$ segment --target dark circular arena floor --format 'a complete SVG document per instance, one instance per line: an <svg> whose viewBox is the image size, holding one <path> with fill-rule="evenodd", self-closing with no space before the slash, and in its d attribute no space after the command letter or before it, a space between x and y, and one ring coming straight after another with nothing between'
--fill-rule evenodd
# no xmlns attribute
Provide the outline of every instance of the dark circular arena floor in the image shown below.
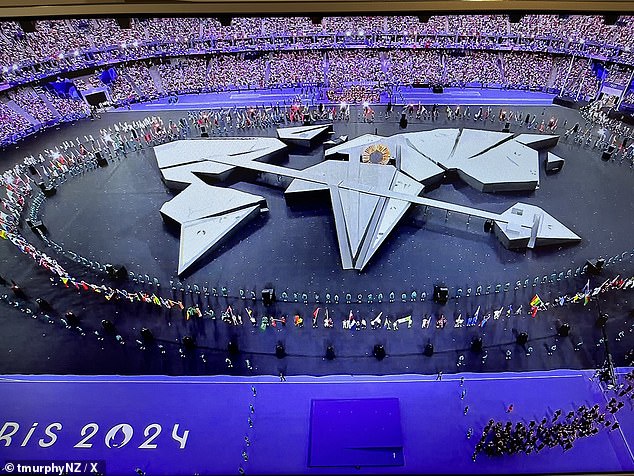
<svg viewBox="0 0 634 476"><path fill-rule="evenodd" d="M464 370L487 371L596 367L606 358L600 332L595 326L596 304L547 310L534 319L525 314L488 323L485 328L453 328L453 318L458 314L527 304L537 289L543 299L581 290L587 278L566 279L555 284L453 300L442 308L430 302L344 304L344 294L425 292L430 295L434 284L443 283L454 290L522 281L583 266L586 259L632 252L633 171L628 164L601 161L599 150L586 149L562 139L553 152L567 160L562 172L550 175L540 172L540 187L535 193L483 194L455 180L427 193L432 198L499 212L520 201L540 206L583 238L580 244L521 251L506 250L492 234L484 233L482 221L451 214L414 208L403 218L363 272L342 270L329 202L288 205L282 190L247 181L224 185L265 196L270 211L255 219L226 241L185 278L185 283L229 288L230 298L192 297L219 313L228 303L239 309L245 308L237 293L273 286L279 299L282 291L312 294L339 293L341 304L328 306L335 321L335 329L311 328L309 317L318 304L278 302L266 311L259 302L252 305L258 317L267 312L278 315L301 313L309 324L301 330L288 326L263 332L250 326L232 327L219 320L185 320L179 313L126 302L105 302L100 298L51 286L47 275L8 243L0 245L0 256L5 264L1 274L22 284L31 301L40 295L52 302L58 315L71 308L81 317L85 336L56 322L26 322L19 310L4 306L0 323L0 344L10 351L0 359L0 373L156 373L179 374L218 373L392 373ZM146 149L65 183L41 210L52 240L89 259L125 265L129 270L159 278L163 295L171 294L168 282L174 278L178 259L178 237L164 225L158 209L174 195L162 184L152 149ZM3 155L7 166L64 140L91 134L116 122L142 119L147 113L105 113L100 120L78 122L30 139ZM608 330L612 352L622 362L629 340L617 336L622 330L629 335L629 290L601 296L601 307L612 315ZM343 331L340 322L351 310L369 320L380 312L393 317L414 316L412 329ZM350 122L334 122L335 135L398 134L398 117L370 124L356 122L355 110ZM443 114L437 122L411 120L406 132L448 127L470 127L502 130L499 120L485 123L464 119L447 121ZM301 169L323 160L323 147L304 152L294 148L281 164ZM111 335L98 340L94 334L104 317L113 320L126 344L117 343ZM450 323L445 329L420 329L423 313L445 313ZM577 111L554 106L545 109L546 120L553 114L570 125L583 120ZM162 344L141 351L135 342L141 327L150 327ZM632 274L633 264L627 260L608 267L592 286L615 274ZM229 370L225 363L227 343L233 336L242 352ZM73 262L59 258L71 273L97 283L101 281ZM472 337L482 334L487 357L468 351ZM556 320L572 322L571 337L556 338ZM377 363L370 354L375 343L384 344L389 358ZM185 335L194 335L199 347L187 352L176 343ZM516 332L528 331L532 353L514 343ZM287 358L278 360L272 351L279 340L286 346ZM338 357L332 362L322 358L327 344L334 344ZM163 120L182 118L183 111L160 111ZM421 355L426 342L433 342L436 352L430 359ZM274 136L275 128L235 134ZM545 108L521 107L522 112L541 115ZM29 240L45 247L31 232L23 231ZM247 370L244 360L250 359L255 369ZM462 354L465 368L455 367ZM510 132L524 131L514 123Z"/></svg>

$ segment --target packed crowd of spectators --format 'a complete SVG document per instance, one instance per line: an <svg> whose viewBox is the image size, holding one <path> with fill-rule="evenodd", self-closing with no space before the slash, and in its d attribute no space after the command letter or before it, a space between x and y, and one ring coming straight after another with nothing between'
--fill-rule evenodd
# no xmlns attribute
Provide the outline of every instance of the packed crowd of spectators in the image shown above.
<svg viewBox="0 0 634 476"><path fill-rule="evenodd" d="M323 56L317 52L292 52L290 53L277 53L272 56L269 63L269 70L267 84L273 87L295 86L302 84L324 84L324 75Z"/></svg>
<svg viewBox="0 0 634 476"><path fill-rule="evenodd" d="M17 22L0 22L0 68L5 79L13 80L34 75L31 69L21 70L28 65L35 65L38 71L54 72L64 68L79 68L99 61L124 60L156 55L160 52L183 54L244 44L246 48L258 49L262 45L253 39L268 39L267 51L274 51L279 47L287 49L299 46L312 47L340 46L339 36L366 36L382 46L385 35L407 35L414 44L429 44L435 47L490 48L506 46L534 51L556 50L561 52L587 49L597 54L620 55L619 59L634 61L634 56L628 50L634 47L634 16L620 16L615 25L606 25L603 16L525 15L516 24L506 15L449 15L431 17L422 21L413 16L324 17L319 23L307 17L235 18L225 27L215 18L159 18L131 19L129 28L123 28L116 20L104 18L88 19L44 20L35 22L35 32L25 33ZM280 45L271 39L281 37L296 38L287 44ZM522 37L522 41L508 40L518 36ZM606 51L602 45L613 45Z"/></svg>
<svg viewBox="0 0 634 476"><path fill-rule="evenodd" d="M446 77L445 84L452 86L463 86L470 83L479 83L485 86L493 84L502 84L498 54L494 53L472 52L463 56L446 55L445 59Z"/></svg>
<svg viewBox="0 0 634 476"><path fill-rule="evenodd" d="M0 101L0 144L4 145L5 144L13 141L31 127L31 125L27 119L22 115L16 112L4 103Z"/></svg>
<svg viewBox="0 0 634 476"><path fill-rule="evenodd" d="M386 53L386 58L388 65L390 82L403 85L410 85L415 83L432 85L437 84L441 84L442 80L443 70L442 56L437 50L391 50Z"/></svg>
<svg viewBox="0 0 634 476"><path fill-rule="evenodd" d="M629 85L632 74L632 68L626 67L621 67L617 65L613 65L610 69L608 74L607 81L613 84L622 86L626 87Z"/></svg>
<svg viewBox="0 0 634 476"><path fill-rule="evenodd" d="M158 72L165 92L172 92L177 94L188 93L195 93L204 91L207 86L206 78L207 74L206 61L202 58L186 58L182 59L173 59L157 66Z"/></svg>
<svg viewBox="0 0 634 476"><path fill-rule="evenodd" d="M555 60L556 64L557 74L555 79L554 86L562 91L564 95L575 98L595 97L599 87L599 81L593 72L588 59L582 58L574 58L560 57Z"/></svg>
<svg viewBox="0 0 634 476"><path fill-rule="evenodd" d="M506 86L515 89L526 88L530 89L535 88L542 88L547 85L553 69L553 57L547 54L515 53L502 54L502 62L504 74L504 82Z"/></svg>
<svg viewBox="0 0 634 476"><path fill-rule="evenodd" d="M587 57L588 51L608 56L614 54L611 44L618 44L619 61L629 58L634 64L634 16L620 16L615 25L606 25L603 16L525 15L516 24L506 15L448 15L423 18L412 16L304 17L235 18L225 27L215 18L132 18L128 29L112 18L35 21L35 33L25 33L17 22L0 22L0 81L51 74L64 77L63 69L74 70L90 64L97 72L74 81L79 91L108 86L113 102L117 104L155 98L161 95L249 88L324 85L329 97L339 102L373 102L389 85L436 84L447 86L464 86L468 84L497 85L513 88L556 89L573 98L586 99L595 97L600 84ZM20 88L5 94L5 99L12 99L38 122L45 123L56 117L47 104L30 89ZM81 117L84 106L73 100L50 97L49 101L62 117ZM608 82L625 86L631 76L632 66L617 64L609 67ZM104 85L99 78L99 70L111 67L110 62L120 74L111 85ZM237 44L253 51L233 53ZM228 54L208 54L221 48ZM376 45L390 45L379 50ZM206 53L192 56L194 51Z"/></svg>
<svg viewBox="0 0 634 476"><path fill-rule="evenodd" d="M327 53L328 61L328 74L329 82L331 87L339 87L347 83L372 82L384 81L386 77L378 51L346 51L334 50Z"/></svg>
<svg viewBox="0 0 634 476"><path fill-rule="evenodd" d="M89 115L89 108L86 103L80 100L67 98L62 98L48 92L49 91L44 91L43 93L51 103L62 119L68 121L79 119Z"/></svg>
<svg viewBox="0 0 634 476"><path fill-rule="evenodd" d="M266 62L264 57L259 57L252 59L242 57L242 55L223 55L212 57L208 64L209 80L211 88L215 90L231 88L260 88L265 86L265 76Z"/></svg>
<svg viewBox="0 0 634 476"><path fill-rule="evenodd" d="M30 115L37 121L44 124L54 119L55 117L52 111L46 104L35 92L32 88L17 88L9 92L8 96L12 100L22 109Z"/></svg>

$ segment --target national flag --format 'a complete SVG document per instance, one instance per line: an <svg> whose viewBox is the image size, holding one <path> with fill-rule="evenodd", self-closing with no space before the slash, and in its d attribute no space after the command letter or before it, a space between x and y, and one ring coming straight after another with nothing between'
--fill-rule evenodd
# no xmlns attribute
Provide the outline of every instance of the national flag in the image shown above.
<svg viewBox="0 0 634 476"><path fill-rule="evenodd" d="M479 317L480 307L479 305L475 312L473 316L472 315L472 319L474 323L477 322L477 321Z"/></svg>
<svg viewBox="0 0 634 476"><path fill-rule="evenodd" d="M586 283L581 292L585 295L589 295L590 291L590 280L588 279L587 283Z"/></svg>
<svg viewBox="0 0 634 476"><path fill-rule="evenodd" d="M530 304L531 307L538 307L542 305L543 305L543 303L539 296L536 294L531 300L529 304Z"/></svg>
<svg viewBox="0 0 634 476"><path fill-rule="evenodd" d="M532 306L531 309L531 315L534 319L536 316L538 311L538 307L534 306Z"/></svg>
<svg viewBox="0 0 634 476"><path fill-rule="evenodd" d="M354 317L352 309L351 311L350 309L349 316L348 320L350 321L354 321Z"/></svg>
<svg viewBox="0 0 634 476"><path fill-rule="evenodd" d="M584 306L585 306L589 303L590 299L590 295L589 293L584 295Z"/></svg>
<svg viewBox="0 0 634 476"><path fill-rule="evenodd" d="M313 320L315 320L319 317L318 316L320 310L320 307L317 307L313 313Z"/></svg>
<svg viewBox="0 0 634 476"><path fill-rule="evenodd" d="M0 238L7 240L8 239L7 232L3 230L0 230Z"/></svg>

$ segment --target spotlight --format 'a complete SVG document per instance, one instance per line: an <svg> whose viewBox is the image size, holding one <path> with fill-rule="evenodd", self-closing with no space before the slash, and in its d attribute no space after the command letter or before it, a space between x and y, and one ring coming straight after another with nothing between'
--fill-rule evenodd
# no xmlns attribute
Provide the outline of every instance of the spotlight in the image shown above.
<svg viewBox="0 0 634 476"><path fill-rule="evenodd" d="M471 343L471 351L475 353L480 353L482 350L483 345L481 337L474 337Z"/></svg>
<svg viewBox="0 0 634 476"><path fill-rule="evenodd" d="M190 336L184 336L182 339L182 343L184 347L188 349L192 349L195 348L196 344L194 338Z"/></svg>
<svg viewBox="0 0 634 476"><path fill-rule="evenodd" d="M528 333L524 332L522 332L518 334L516 338L516 343L519 345L525 345L528 341L529 336Z"/></svg>
<svg viewBox="0 0 634 476"><path fill-rule="evenodd" d="M489 233L493 231L493 227L494 223L493 220L487 219L484 223L484 231L487 233Z"/></svg>
<svg viewBox="0 0 634 476"><path fill-rule="evenodd" d="M328 345L326 351L325 358L328 360L334 360L335 358L335 351L333 346L332 345Z"/></svg>
<svg viewBox="0 0 634 476"><path fill-rule="evenodd" d="M285 349L283 344L280 342L278 342L275 348L275 354L278 359L283 359L286 355Z"/></svg>
<svg viewBox="0 0 634 476"><path fill-rule="evenodd" d="M146 328L142 328L142 330L140 332L141 336L145 342L151 342L155 339L154 338L153 334L150 329Z"/></svg>
<svg viewBox="0 0 634 476"><path fill-rule="evenodd" d="M430 357L433 355L434 351L434 347L432 343L427 343L424 350L423 354L428 357Z"/></svg>
<svg viewBox="0 0 634 476"><path fill-rule="evenodd" d="M383 345L379 344L376 344L373 349L373 355L376 359L380 361L384 359L386 357L386 353Z"/></svg>

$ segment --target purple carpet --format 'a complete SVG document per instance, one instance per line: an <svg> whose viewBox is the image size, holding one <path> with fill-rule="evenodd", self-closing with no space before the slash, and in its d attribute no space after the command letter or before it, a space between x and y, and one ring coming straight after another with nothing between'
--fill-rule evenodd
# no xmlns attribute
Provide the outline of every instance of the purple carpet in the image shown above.
<svg viewBox="0 0 634 476"><path fill-rule="evenodd" d="M490 418L516 421L547 417L560 407L564 413L582 404L605 403L605 397L589 371L555 371L547 372L488 374L464 374L464 386L460 387L460 374L446 376L439 382L433 377L412 375L384 377L288 377L285 383L274 377L105 377L5 376L0 383L0 465L16 460L105 460L108 475L131 474L137 466L150 474L237 474L241 466L247 474L353 473L540 473L634 471L634 460L630 448L634 442L634 415L629 404L619 412L620 431L602 431L594 437L577 440L572 450L565 452L558 447L527 456L492 458L481 455L474 463L470 456L485 424ZM474 437L466 438L467 428L474 428ZM513 413L505 413L508 404L514 404ZM385 466L393 452L391 464Z"/></svg>

